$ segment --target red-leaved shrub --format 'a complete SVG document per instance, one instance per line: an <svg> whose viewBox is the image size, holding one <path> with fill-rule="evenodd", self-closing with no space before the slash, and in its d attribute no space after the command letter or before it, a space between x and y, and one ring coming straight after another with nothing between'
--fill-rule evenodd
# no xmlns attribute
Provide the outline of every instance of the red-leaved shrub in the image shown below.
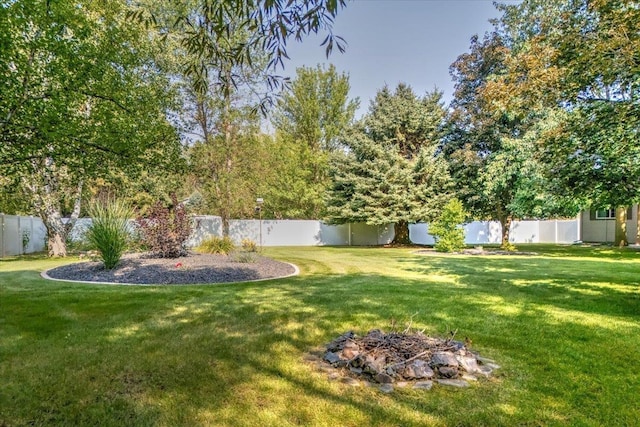
<svg viewBox="0 0 640 427"><path fill-rule="evenodd" d="M190 235L191 231L191 221L183 204L178 203L176 196L172 194L172 207L166 207L159 201L154 204L146 217L138 217L136 222L139 229L142 242L155 256L163 258L176 258L187 254L186 246L186 242Z"/></svg>

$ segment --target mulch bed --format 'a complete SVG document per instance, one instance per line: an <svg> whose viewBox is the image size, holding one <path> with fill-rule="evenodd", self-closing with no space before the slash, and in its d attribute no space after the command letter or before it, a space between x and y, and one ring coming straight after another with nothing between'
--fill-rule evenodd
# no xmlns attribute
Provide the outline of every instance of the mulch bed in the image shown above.
<svg viewBox="0 0 640 427"><path fill-rule="evenodd" d="M66 265L49 270L45 273L50 277L56 279L89 282L98 282L157 285L178 284L197 284L239 282L284 277L295 274L297 270L293 265L273 260L256 254L253 262L240 262L233 256L191 253L187 256L176 258L153 258L145 254L126 254L113 270L106 270L101 262L93 261L87 261Z"/></svg>

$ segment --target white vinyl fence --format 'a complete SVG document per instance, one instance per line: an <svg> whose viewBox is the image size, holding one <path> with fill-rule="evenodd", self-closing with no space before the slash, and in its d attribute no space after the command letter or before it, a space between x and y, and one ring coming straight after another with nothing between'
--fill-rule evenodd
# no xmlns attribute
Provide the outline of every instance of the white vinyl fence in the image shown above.
<svg viewBox="0 0 640 427"><path fill-rule="evenodd" d="M243 239L250 239L264 246L321 246L325 245L340 246L367 246L387 244L393 240L394 234L393 225L383 226L371 226L363 224L328 225L320 221L313 220L230 220L230 236L235 242L239 242ZM222 222L219 216L196 216L195 221L195 229L187 244L192 247L196 246L209 236L222 236Z"/></svg>
<svg viewBox="0 0 640 427"><path fill-rule="evenodd" d="M395 234L393 224L382 226L370 226L362 223L338 225L328 225L316 220L263 220L261 226L259 220L231 220L230 225L230 237L237 242L247 238L259 243L261 237L263 246L320 246L325 245L366 246L387 244L391 242ZM510 228L510 242L515 243L572 243L580 239L577 219L569 220L525 221L514 221ZM465 243L470 244L500 244L502 235L500 223L495 221L476 221L465 225ZM189 241L189 246L197 246L206 236L222 236L222 225L219 217L211 216L197 216L195 220L196 228ZM428 232L428 224L421 223L409 225L411 242L418 244L432 245L436 242Z"/></svg>
<svg viewBox="0 0 640 427"><path fill-rule="evenodd" d="M250 239L263 246L371 246L387 244L393 240L394 234L393 224L382 226L370 226L362 223L338 225L329 225L317 220L231 220L230 224L230 237L238 244L244 239ZM0 238L2 245L0 256L16 255L44 250L46 230L40 218L0 215L2 223ZM510 230L510 241L514 243L571 243L580 239L578 220L552 220L548 221L513 221ZM501 243L501 228L499 222L477 221L465 225L465 242L470 245L497 244ZM194 230L188 242L188 246L193 247L209 236L222 236L222 223L219 216L195 216L194 221ZM413 243L431 245L435 243L433 236L428 234L428 224L419 223L410 225L410 238ZM76 223L70 237L74 240L81 240L91 220L87 218L81 218Z"/></svg>
<svg viewBox="0 0 640 427"><path fill-rule="evenodd" d="M520 221L513 221L510 228L509 240L513 243L554 243L558 244L571 243L580 240L579 220L575 219L570 220ZM472 245L491 244L500 244L502 237L501 224L496 221L474 221L464 226L465 234L465 243ZM412 242L418 244L432 245L436 242L428 232L428 224L419 223L410 225L410 237Z"/></svg>
<svg viewBox="0 0 640 427"><path fill-rule="evenodd" d="M0 213L0 257L12 256L43 251L45 247L46 229L41 219L29 216L25 216L5 215Z"/></svg>

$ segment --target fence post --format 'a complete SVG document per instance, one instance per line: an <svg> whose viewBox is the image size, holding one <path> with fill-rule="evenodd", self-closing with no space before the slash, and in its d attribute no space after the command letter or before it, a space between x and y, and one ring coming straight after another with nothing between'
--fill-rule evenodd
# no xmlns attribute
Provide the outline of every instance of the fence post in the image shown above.
<svg viewBox="0 0 640 427"><path fill-rule="evenodd" d="M1 248L0 257L4 258L5 256L5 215L4 213L0 213L0 234Z"/></svg>
<svg viewBox="0 0 640 427"><path fill-rule="evenodd" d="M22 239L21 220L21 216L19 215L17 215L17 231L20 249L19 250L19 254L22 255L24 254L24 248L22 244Z"/></svg>
<svg viewBox="0 0 640 427"><path fill-rule="evenodd" d="M32 215L28 218L30 218L30 236L29 240L28 249L31 249L33 246L34 230L33 221L33 217ZM30 253L32 252L34 251L30 251Z"/></svg>

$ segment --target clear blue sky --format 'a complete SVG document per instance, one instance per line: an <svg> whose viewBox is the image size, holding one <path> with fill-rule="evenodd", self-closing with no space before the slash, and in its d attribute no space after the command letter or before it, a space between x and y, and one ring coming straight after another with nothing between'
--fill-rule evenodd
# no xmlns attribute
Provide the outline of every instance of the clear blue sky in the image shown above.
<svg viewBox="0 0 640 427"><path fill-rule="evenodd" d="M492 28L489 19L499 17L500 13L490 0L355 0L347 3L347 7L340 12L334 24L334 33L345 38L348 44L347 51L342 55L336 48L328 60L325 56L323 48L319 47L323 37L310 37L301 43L291 43L287 48L291 61L285 61L284 75L294 77L296 68L302 66L314 66L320 63L333 63L339 71L350 75L351 98L360 97L359 116L368 110L370 99L386 84L393 88L400 82L408 83L419 96L436 87L444 92L444 100L448 104L454 91L449 72L449 66L461 54L468 51L471 37L475 34L482 34Z"/></svg>

